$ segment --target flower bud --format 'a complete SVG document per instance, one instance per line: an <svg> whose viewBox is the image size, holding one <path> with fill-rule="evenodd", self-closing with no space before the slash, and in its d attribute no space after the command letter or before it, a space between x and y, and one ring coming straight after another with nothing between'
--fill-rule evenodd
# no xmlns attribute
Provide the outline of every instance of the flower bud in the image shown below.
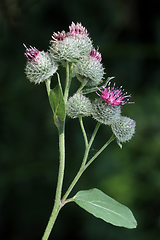
<svg viewBox="0 0 160 240"><path fill-rule="evenodd" d="M77 93L72 96L74 97L70 97L66 104L66 112L69 117L74 118L78 118L76 117L81 116L83 117L91 115L92 104L91 103L90 99L80 93Z"/></svg>
<svg viewBox="0 0 160 240"><path fill-rule="evenodd" d="M63 30L62 32L54 33L53 34L51 42L50 40L51 45L50 48L50 52L55 61L69 60L76 59L80 59L84 57L85 56L89 56L92 46L92 42L88 35L87 31L81 24L77 23L76 25L72 22L71 26L69 28L69 32L67 33Z"/></svg>
<svg viewBox="0 0 160 240"><path fill-rule="evenodd" d="M92 105L92 115L94 119L103 124L108 125L112 124L113 123L119 119L121 115L121 107L119 106L115 106L107 104L104 100L100 98L101 99L95 99L95 100Z"/></svg>
<svg viewBox="0 0 160 240"><path fill-rule="evenodd" d="M44 81L50 77L57 71L58 65L58 64L51 60L49 54L43 51L40 51L35 48L32 47L28 48L24 45L26 49L26 51L25 55L27 59L27 62L25 70L26 75L28 79L36 84L38 83L38 84Z"/></svg>
<svg viewBox="0 0 160 240"><path fill-rule="evenodd" d="M120 118L111 125L112 130L118 140L123 143L124 142L128 141L132 138L134 133L135 133L135 130L136 122L128 117L121 116Z"/></svg>
<svg viewBox="0 0 160 240"><path fill-rule="evenodd" d="M79 62L74 65L74 72L80 82L81 82L85 79L87 82L86 86L92 86L90 87L97 86L102 82L102 81L104 74L104 69L102 64L101 63L101 54L97 51L99 50L92 49L90 53L89 58L88 56L84 58Z"/></svg>

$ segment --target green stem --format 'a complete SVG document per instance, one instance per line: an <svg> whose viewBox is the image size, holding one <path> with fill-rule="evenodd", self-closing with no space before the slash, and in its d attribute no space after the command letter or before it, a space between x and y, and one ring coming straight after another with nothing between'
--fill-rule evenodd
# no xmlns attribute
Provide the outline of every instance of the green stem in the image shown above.
<svg viewBox="0 0 160 240"><path fill-rule="evenodd" d="M115 135L113 134L107 142L108 143L104 144L104 146L91 158L85 166L85 169L86 171L86 167L87 169L89 165L102 153L102 150L103 152L105 148L115 139Z"/></svg>
<svg viewBox="0 0 160 240"><path fill-rule="evenodd" d="M50 87L51 81L49 77L45 82L46 84L46 86L48 97L50 93Z"/></svg>
<svg viewBox="0 0 160 240"><path fill-rule="evenodd" d="M69 187L61 201L61 199L63 182L64 177L65 161L65 120L60 124L59 131L59 166L58 178L56 191L55 200L52 212L48 223L43 236L41 240L48 240L50 234L60 210L67 202L70 202L74 200L70 199L66 199L79 179L83 173L88 167L98 156L114 139L115 137L113 134L111 137L105 145L86 163L87 161L89 152L96 135L100 125L98 122L94 130L91 138L89 142L89 144L81 116L79 119L82 131L84 138L86 148L81 166L77 174L72 182ZM65 104L68 98L69 90L72 77L73 64L70 65L67 61L66 70L66 84L64 94L64 100ZM50 95L50 79L46 80L46 85L48 96Z"/></svg>
<svg viewBox="0 0 160 240"><path fill-rule="evenodd" d="M64 175L65 161L65 137L64 130L65 122L60 126L62 126L59 132L59 150L60 154L59 161L59 169L57 185L55 199L55 201L53 209L48 223L43 236L42 239L42 240L46 240L48 239L55 222L59 212L62 206L61 204L61 200L62 188Z"/></svg>
<svg viewBox="0 0 160 240"><path fill-rule="evenodd" d="M69 187L64 196L62 199L62 204L68 203L64 201L66 200L66 199L72 190L75 185L76 184L83 173L88 167L98 156L115 138L114 133L111 137L103 147L90 159L86 165L81 165L81 166L77 174ZM85 155L84 158L86 157Z"/></svg>
<svg viewBox="0 0 160 240"><path fill-rule="evenodd" d="M100 126L100 122L99 124L98 122L95 128L91 138L89 142L88 146L86 146L86 148L83 159L81 166L77 174L72 182L69 187L62 199L61 203L62 201L62 205L63 204L70 193L75 185L79 179L81 175L82 175L86 168L85 166L88 156L90 149L95 137L98 130Z"/></svg>
<svg viewBox="0 0 160 240"><path fill-rule="evenodd" d="M48 239L55 222L59 212L62 207L61 201L62 189L64 176L65 162L65 120L58 126L60 126L58 130L59 136L59 168L57 184L56 192L55 196L55 200L51 215L48 223L43 236L42 239L42 240L46 240ZM68 97L70 85L72 77L73 64L71 64L71 67L67 61L66 70L66 84L64 94L64 102L66 103ZM46 85L48 96L50 95L50 91L51 91L50 87L50 83L51 83L50 79L47 79L46 81ZM58 79L60 85L60 81L59 76L58 74Z"/></svg>
<svg viewBox="0 0 160 240"><path fill-rule="evenodd" d="M81 128L83 135L86 148L87 148L88 144L88 141L86 133L83 122L82 116L79 116L79 120Z"/></svg>
<svg viewBox="0 0 160 240"><path fill-rule="evenodd" d="M82 163L82 165L80 166L84 167L86 163L90 149L94 140L98 130L101 124L102 123L97 122L99 123L97 123L92 135L88 145L86 148L84 156Z"/></svg>
<svg viewBox="0 0 160 240"><path fill-rule="evenodd" d="M82 79L82 82L80 87L79 88L76 93L83 91L82 90L86 85L88 81L87 79ZM80 76L79 75L79 77L80 77Z"/></svg>

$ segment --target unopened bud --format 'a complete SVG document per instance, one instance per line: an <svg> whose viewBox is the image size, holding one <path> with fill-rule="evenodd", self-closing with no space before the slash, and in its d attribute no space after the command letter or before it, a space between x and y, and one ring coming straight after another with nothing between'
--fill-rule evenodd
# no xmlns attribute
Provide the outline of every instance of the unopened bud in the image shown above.
<svg viewBox="0 0 160 240"><path fill-rule="evenodd" d="M111 125L112 130L118 140L123 143L124 142L129 141L133 136L135 132L135 130L136 122L128 117L122 116L118 119L118 120Z"/></svg>
<svg viewBox="0 0 160 240"><path fill-rule="evenodd" d="M97 86L102 82L104 74L104 70L103 66L101 62L101 54L97 51L99 50L92 49L89 56L84 58L79 62L74 65L74 72L80 82L82 82L84 78L87 82L86 86L92 86L90 87Z"/></svg>
<svg viewBox="0 0 160 240"><path fill-rule="evenodd" d="M72 118L76 118L80 116L84 117L87 116L91 115L92 105L90 99L80 93L77 93L72 96L74 97L70 97L67 102L66 105L66 112L68 116Z"/></svg>

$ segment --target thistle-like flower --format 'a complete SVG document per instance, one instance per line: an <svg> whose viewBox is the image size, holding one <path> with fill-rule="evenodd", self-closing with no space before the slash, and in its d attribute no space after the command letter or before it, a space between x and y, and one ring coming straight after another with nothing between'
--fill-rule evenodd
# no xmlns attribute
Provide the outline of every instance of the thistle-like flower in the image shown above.
<svg viewBox="0 0 160 240"><path fill-rule="evenodd" d="M92 42L90 38L88 36L87 30L79 23L76 24L72 22L71 26L69 26L69 32L66 33L63 29L63 32L53 33L52 40L50 41L51 45L50 48L50 52L52 56L56 61L69 60L71 61L75 59L80 59L84 57L84 56L88 56L91 50L92 46Z"/></svg>
<svg viewBox="0 0 160 240"><path fill-rule="evenodd" d="M27 48L25 44L24 45L25 49L26 47L26 51L25 55L27 59L27 63L26 65L25 72L27 77L30 81L35 83L35 84L43 82L50 77L57 71L58 65L58 64L53 61L50 57L49 54L43 51L40 51L34 47Z"/></svg>
<svg viewBox="0 0 160 240"><path fill-rule="evenodd" d="M126 95L127 93L128 92L124 93L123 92L122 86L119 88L115 88L115 82L113 86L114 87L110 87L110 83L109 81L108 86L109 87L105 88L103 86L103 90L98 89L102 94L100 95L97 93L103 100L104 98L104 101L110 105L117 106L121 106L127 104L134 103L132 102L128 102L129 99L125 99L132 96L130 95Z"/></svg>
<svg viewBox="0 0 160 240"><path fill-rule="evenodd" d="M76 118L80 116L84 117L87 116L91 115L92 105L90 99L80 93L77 93L73 95L73 96L69 98L66 104L66 112L68 116L72 118Z"/></svg>
<svg viewBox="0 0 160 240"><path fill-rule="evenodd" d="M102 82L104 74L104 69L102 64L101 61L102 60L101 55L96 49L92 48L89 56L82 59L83 60L75 64L74 68L74 72L80 82L87 81L87 86L97 86Z"/></svg>
<svg viewBox="0 0 160 240"><path fill-rule="evenodd" d="M128 103L134 103L132 102L128 102L128 99L124 100L126 98L132 96L130 95L125 95L128 93L123 93L122 86L119 88L115 88L115 82L113 86L114 87L110 87L110 81L107 88L103 87L103 90L99 90L101 89L97 88L101 93L101 96L98 92L97 94L102 98L100 99L96 99L93 103L93 110L92 114L93 118L100 122L105 124L108 125L115 123L121 116L121 106Z"/></svg>
<svg viewBox="0 0 160 240"><path fill-rule="evenodd" d="M132 119L128 118L130 117L121 116L118 120L111 125L112 130L118 140L123 143L124 142L129 141L133 136L135 132L135 130L136 122Z"/></svg>

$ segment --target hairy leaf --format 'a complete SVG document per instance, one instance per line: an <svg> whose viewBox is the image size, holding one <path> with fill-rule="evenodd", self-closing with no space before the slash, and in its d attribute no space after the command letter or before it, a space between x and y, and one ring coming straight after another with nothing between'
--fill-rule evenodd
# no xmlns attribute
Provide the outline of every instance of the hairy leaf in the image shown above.
<svg viewBox="0 0 160 240"><path fill-rule="evenodd" d="M65 116L65 106L62 92L61 88L59 84L57 84L57 85L54 89L50 90L49 99L50 103L54 116L55 123L60 119L62 121L64 120ZM58 119L57 118L58 116Z"/></svg>
<svg viewBox="0 0 160 240"><path fill-rule="evenodd" d="M129 228L135 228L137 225L136 221L131 211L125 206L119 203L110 197L105 194L101 191L97 189L90 189L92 190L87 190L78 192L73 198L76 203L81 207L87 211L95 216L95 217L103 219L105 221L114 225Z"/></svg>

